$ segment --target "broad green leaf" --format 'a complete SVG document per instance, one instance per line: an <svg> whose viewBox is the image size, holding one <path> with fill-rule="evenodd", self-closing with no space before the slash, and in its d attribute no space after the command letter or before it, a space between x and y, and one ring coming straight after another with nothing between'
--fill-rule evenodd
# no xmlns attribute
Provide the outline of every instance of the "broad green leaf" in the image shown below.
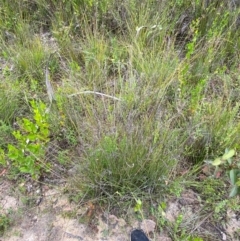
<svg viewBox="0 0 240 241"><path fill-rule="evenodd" d="M28 155L28 157L27 155L24 161L23 165L27 167L29 170L34 169L35 159L33 156Z"/></svg>
<svg viewBox="0 0 240 241"><path fill-rule="evenodd" d="M37 130L37 128L35 124L29 120L25 118L22 119L23 123L23 129L26 131L30 133L32 132L36 132Z"/></svg>
<svg viewBox="0 0 240 241"><path fill-rule="evenodd" d="M8 144L8 157L13 160L17 160L17 159L22 157L23 155L21 151L21 150L18 149L14 146L10 144Z"/></svg>
<svg viewBox="0 0 240 241"><path fill-rule="evenodd" d="M29 133L27 136L30 141L37 141L38 140L37 136L38 137L36 133Z"/></svg>
<svg viewBox="0 0 240 241"><path fill-rule="evenodd" d="M21 140L22 136L22 135L18 129L17 131L13 131L12 133L15 138L15 139L20 140Z"/></svg>
<svg viewBox="0 0 240 241"><path fill-rule="evenodd" d="M38 156L39 154L40 156L41 150L43 150L40 145L41 144L36 143L32 143L28 145L28 151L29 151L35 155Z"/></svg>
<svg viewBox="0 0 240 241"><path fill-rule="evenodd" d="M230 176L230 180L232 185L236 185L235 184L237 180L237 178L238 170L234 169L232 169L232 171L231 169L229 174Z"/></svg>
<svg viewBox="0 0 240 241"><path fill-rule="evenodd" d="M35 112L34 118L38 126L41 126L43 121L43 119L42 115L38 112L36 114Z"/></svg>
<svg viewBox="0 0 240 241"><path fill-rule="evenodd" d="M222 160L219 158L218 158L216 159L212 162L213 167L214 166L220 166L218 165L222 164Z"/></svg>
<svg viewBox="0 0 240 241"><path fill-rule="evenodd" d="M24 166L20 166L22 167L19 167L20 172L25 173L29 173L30 172L28 167Z"/></svg>
<svg viewBox="0 0 240 241"><path fill-rule="evenodd" d="M229 195L230 198L236 196L239 192L239 187L235 185L231 190L230 194Z"/></svg>
<svg viewBox="0 0 240 241"><path fill-rule="evenodd" d="M224 154L222 157L223 160L226 160L234 156L235 154L235 152L232 148L231 150Z"/></svg>

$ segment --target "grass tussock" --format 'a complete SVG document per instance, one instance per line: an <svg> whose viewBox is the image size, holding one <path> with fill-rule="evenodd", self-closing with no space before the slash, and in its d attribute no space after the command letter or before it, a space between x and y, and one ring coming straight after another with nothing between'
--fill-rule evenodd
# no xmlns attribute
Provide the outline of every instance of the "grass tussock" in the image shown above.
<svg viewBox="0 0 240 241"><path fill-rule="evenodd" d="M55 99L49 108L50 131L53 139L59 141L67 140L67 148L79 148L81 153L73 163L78 166L78 171L73 179L73 193L81 193L80 198L107 198L111 200L135 200L136 196L164 193L173 190L183 171L189 170L186 179L195 182L197 173L190 170L200 170L205 160L214 158L222 154L227 147L239 151L239 98L240 94L239 77L239 60L240 38L239 7L237 1L140 1L78 1L53 1L38 0L34 1L1 1L0 6L0 52L2 68L1 74L0 113L1 123L11 128L19 115L30 116L29 100L36 99L49 103L45 82L45 68L49 69ZM9 135L7 127L0 129L5 135Z"/></svg>

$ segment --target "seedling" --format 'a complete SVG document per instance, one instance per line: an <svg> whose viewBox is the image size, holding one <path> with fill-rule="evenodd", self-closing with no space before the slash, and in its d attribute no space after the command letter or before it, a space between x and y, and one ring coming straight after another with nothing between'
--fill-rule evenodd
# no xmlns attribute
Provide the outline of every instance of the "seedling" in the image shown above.
<svg viewBox="0 0 240 241"><path fill-rule="evenodd" d="M214 166L215 166L215 173L214 171L215 175L219 169L219 166L226 166L229 171L230 183L231 181L232 188L230 192L229 197L233 197L240 193L240 162L233 161L232 157L235 155L235 150L231 149L231 150L226 149L224 155L215 159L214 161L209 161L207 162Z"/></svg>
<svg viewBox="0 0 240 241"><path fill-rule="evenodd" d="M46 170L49 168L49 164L44 161L45 151L46 144L49 142L49 130L48 117L46 112L46 108L45 104L41 102L37 104L35 101L30 101L34 114L33 121L26 118L19 119L18 122L19 129L12 132L17 144L8 144L8 151L5 155L3 150L0 150L0 163L6 166L7 160L11 160L10 164L15 167L21 172L31 174L32 177L36 179L40 176L42 169Z"/></svg>

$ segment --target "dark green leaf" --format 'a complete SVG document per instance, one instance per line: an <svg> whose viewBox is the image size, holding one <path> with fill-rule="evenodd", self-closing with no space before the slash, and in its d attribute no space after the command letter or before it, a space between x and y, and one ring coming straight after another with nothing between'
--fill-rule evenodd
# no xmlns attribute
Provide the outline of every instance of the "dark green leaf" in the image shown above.
<svg viewBox="0 0 240 241"><path fill-rule="evenodd" d="M232 185L236 185L235 184L237 180L237 178L238 170L234 169L232 169L232 171L231 169L229 174L230 176L230 180Z"/></svg>
<svg viewBox="0 0 240 241"><path fill-rule="evenodd" d="M238 186L234 186L231 190L231 191L229 195L230 198L236 196L239 192L239 187Z"/></svg>

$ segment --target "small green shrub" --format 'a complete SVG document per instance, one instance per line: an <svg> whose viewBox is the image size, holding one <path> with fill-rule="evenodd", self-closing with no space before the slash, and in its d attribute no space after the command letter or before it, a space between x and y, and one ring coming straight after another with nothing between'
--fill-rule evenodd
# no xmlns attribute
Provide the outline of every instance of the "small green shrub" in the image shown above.
<svg viewBox="0 0 240 241"><path fill-rule="evenodd" d="M2 158L0 161L2 164L6 164L6 159L10 159L12 166L16 168L21 172L30 174L34 178L38 178L43 170L48 170L49 166L49 163L46 163L44 159L45 152L45 148L49 140L49 132L48 115L46 111L46 105L42 102L36 103L35 101L31 101L31 106L34 113L33 118L34 120L32 121L26 118L19 119L18 122L19 130L13 131L12 133L15 139L16 144L8 144L8 151L4 159L3 153L2 152Z"/></svg>
<svg viewBox="0 0 240 241"><path fill-rule="evenodd" d="M215 166L215 176L219 169L219 167L224 167L225 170L229 172L229 176L232 187L230 192L229 197L233 197L238 194L240 194L240 164L239 160L234 160L232 159L235 154L235 152L232 148L231 150L226 149L224 155L215 159L214 161L206 161L209 163L214 166Z"/></svg>

